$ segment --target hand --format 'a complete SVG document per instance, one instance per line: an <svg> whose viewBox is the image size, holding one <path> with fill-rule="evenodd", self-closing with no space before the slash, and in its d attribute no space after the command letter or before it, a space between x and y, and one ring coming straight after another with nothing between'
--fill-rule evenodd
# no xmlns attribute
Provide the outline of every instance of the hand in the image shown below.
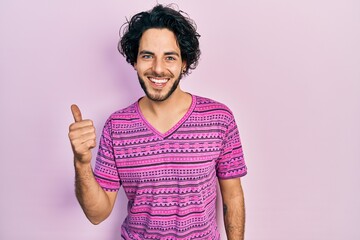
<svg viewBox="0 0 360 240"><path fill-rule="evenodd" d="M75 122L70 125L69 129L69 133L68 135L70 140L74 155L74 160L84 164L90 164L92 156L91 149L96 146L96 138L95 129L91 120L83 120L81 112L77 105L72 105L71 108L72 113Z"/></svg>

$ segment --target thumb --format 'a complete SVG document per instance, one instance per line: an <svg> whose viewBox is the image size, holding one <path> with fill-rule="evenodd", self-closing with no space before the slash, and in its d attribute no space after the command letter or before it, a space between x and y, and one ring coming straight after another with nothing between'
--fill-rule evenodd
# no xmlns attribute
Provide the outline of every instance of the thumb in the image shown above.
<svg viewBox="0 0 360 240"><path fill-rule="evenodd" d="M74 121L77 122L82 121L82 115L80 110L78 106L74 104L72 106L71 104L71 109L73 117L74 117Z"/></svg>

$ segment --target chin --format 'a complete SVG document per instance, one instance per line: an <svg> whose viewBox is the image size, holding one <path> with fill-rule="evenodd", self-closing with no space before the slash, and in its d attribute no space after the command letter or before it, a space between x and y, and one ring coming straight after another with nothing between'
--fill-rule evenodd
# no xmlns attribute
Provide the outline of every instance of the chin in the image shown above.
<svg viewBox="0 0 360 240"><path fill-rule="evenodd" d="M152 89L152 87L146 85L144 80L138 75L138 79L141 86L146 95L150 100L158 102L164 101L168 99L175 91L178 87L181 77L181 76L174 82L170 89L167 90L163 89L160 90ZM150 93L149 90L150 89L156 92L153 94ZM171 84L170 81L169 79L168 84Z"/></svg>

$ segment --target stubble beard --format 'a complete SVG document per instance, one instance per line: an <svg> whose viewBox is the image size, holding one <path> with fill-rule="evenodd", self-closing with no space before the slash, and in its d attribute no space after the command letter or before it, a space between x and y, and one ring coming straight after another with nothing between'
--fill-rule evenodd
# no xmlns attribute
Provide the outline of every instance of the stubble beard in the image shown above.
<svg viewBox="0 0 360 240"><path fill-rule="evenodd" d="M180 74L178 78L174 83L171 88L166 94L162 96L160 93L161 90L155 90L160 92L158 93L160 94L150 94L147 88L144 80L137 74L140 85L143 90L148 98L153 101L159 102L164 101L170 97L174 92L177 88L181 79L182 75Z"/></svg>

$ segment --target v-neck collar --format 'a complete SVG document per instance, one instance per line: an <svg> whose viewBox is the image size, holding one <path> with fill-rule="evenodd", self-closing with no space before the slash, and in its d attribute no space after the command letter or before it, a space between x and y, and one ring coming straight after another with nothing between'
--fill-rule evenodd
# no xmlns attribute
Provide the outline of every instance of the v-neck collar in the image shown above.
<svg viewBox="0 0 360 240"><path fill-rule="evenodd" d="M188 118L193 111L196 105L196 97L197 96L190 94L192 98L192 101L190 106L187 111L181 119L165 133L162 133L159 131L154 127L153 127L151 123L147 121L147 120L142 113L140 109L139 102L140 98L135 104L136 110L139 115L148 128L156 135L160 137L161 139L165 139L166 138L175 132Z"/></svg>

